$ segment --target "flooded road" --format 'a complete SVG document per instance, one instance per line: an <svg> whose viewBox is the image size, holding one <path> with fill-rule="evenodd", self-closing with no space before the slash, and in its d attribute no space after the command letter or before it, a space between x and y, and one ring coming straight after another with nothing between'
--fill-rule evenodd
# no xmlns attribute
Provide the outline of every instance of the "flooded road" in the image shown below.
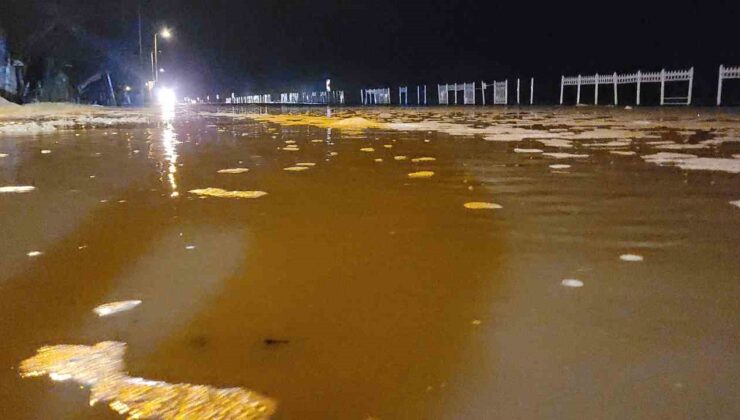
<svg viewBox="0 0 740 420"><path fill-rule="evenodd" d="M693 109L636 110L575 108L386 108L327 110L323 108L214 108L165 109L146 124L68 127L32 135L0 131L0 187L35 187L0 193L0 411L3 419L70 418L119 418L138 404L152 408L150 416L173 414L175 408L213 417L247 400L265 404L263 411L238 413L245 418L274 412L275 419L562 418L737 418L740 414L740 363L737 319L740 314L740 115ZM137 402L124 391L137 377L159 382L144 385L177 393L169 409L139 389ZM76 365L31 359L41 347L63 345L48 349ZM207 385L208 401L192 397L193 385ZM240 402L222 390L238 387ZM90 408L91 394L100 401Z"/></svg>

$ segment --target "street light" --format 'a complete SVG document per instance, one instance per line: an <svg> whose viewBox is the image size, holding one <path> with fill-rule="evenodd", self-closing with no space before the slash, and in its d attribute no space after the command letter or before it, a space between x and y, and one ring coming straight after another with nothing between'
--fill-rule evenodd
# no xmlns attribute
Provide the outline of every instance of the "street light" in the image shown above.
<svg viewBox="0 0 740 420"><path fill-rule="evenodd" d="M158 81L158 73L156 69L158 69L158 37L160 34L163 38L167 39L171 38L172 34L168 28L162 28L159 32L155 32L154 37L154 49L152 55L152 71L155 82Z"/></svg>

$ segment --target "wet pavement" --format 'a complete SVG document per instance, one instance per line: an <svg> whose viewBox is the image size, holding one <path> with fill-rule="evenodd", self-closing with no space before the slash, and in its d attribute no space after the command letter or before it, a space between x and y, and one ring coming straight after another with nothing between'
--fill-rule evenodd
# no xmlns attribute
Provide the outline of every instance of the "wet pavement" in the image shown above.
<svg viewBox="0 0 740 420"><path fill-rule="evenodd" d="M3 419L70 418L121 418L116 412L164 416L185 412L202 417L272 415L275 419L302 418L410 419L425 418L737 418L740 414L740 357L737 353L740 309L740 114L699 109L521 108L384 108L328 110L324 108L213 108L141 113L150 123L134 120L62 124L33 135L0 127L0 187L34 187L0 192L0 412ZM265 404L263 411L224 411L256 402ZM33 359L43 346L77 345L52 348Z"/></svg>

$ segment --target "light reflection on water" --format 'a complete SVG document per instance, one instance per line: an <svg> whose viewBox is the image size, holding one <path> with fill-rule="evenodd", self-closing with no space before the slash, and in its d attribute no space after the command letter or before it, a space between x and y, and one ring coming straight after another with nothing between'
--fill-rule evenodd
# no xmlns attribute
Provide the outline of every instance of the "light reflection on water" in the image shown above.
<svg viewBox="0 0 740 420"><path fill-rule="evenodd" d="M173 123L175 116L175 107L164 105L162 108L162 121L164 124L162 135L162 145L164 149L164 155L167 165L166 174L171 193L170 194L171 197L179 197L179 192L176 178L178 154L176 146L178 143Z"/></svg>

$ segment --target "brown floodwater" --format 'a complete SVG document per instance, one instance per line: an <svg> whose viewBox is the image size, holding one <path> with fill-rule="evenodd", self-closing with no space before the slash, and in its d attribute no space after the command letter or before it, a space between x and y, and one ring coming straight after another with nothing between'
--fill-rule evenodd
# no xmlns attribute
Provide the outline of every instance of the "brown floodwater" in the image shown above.
<svg viewBox="0 0 740 420"><path fill-rule="evenodd" d="M712 110L575 108L450 108L337 109L313 108L179 108L148 124L72 127L34 135L0 134L0 186L35 186L34 191L0 193L0 419L120 418L105 399L90 407L90 383L48 377L22 378L20 365L41 347L68 344L91 346L108 340L125 344L123 381L133 378L254 391L278 404L273 419L710 418L740 418L740 329L740 114ZM142 301L128 310L100 318L93 310L101 304L127 300Z"/></svg>

